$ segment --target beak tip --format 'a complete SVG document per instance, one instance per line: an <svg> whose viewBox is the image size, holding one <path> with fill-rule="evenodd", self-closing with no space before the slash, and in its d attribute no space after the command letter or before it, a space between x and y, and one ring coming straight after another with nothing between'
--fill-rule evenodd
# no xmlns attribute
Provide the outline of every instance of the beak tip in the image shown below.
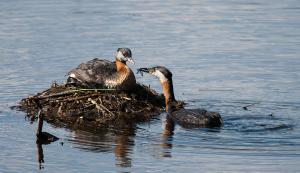
<svg viewBox="0 0 300 173"><path fill-rule="evenodd" d="M139 68L138 71L140 71L144 72L149 73L149 69L147 68Z"/></svg>
<svg viewBox="0 0 300 173"><path fill-rule="evenodd" d="M134 65L135 65L135 61L130 57L126 59L128 60L127 61L133 64Z"/></svg>

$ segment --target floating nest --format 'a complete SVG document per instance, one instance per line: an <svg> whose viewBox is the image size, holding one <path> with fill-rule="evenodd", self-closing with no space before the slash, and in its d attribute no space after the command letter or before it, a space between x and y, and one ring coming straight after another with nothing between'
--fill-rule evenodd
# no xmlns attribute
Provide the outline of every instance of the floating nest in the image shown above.
<svg viewBox="0 0 300 173"><path fill-rule="evenodd" d="M135 89L131 92L125 92L109 89L89 89L70 87L54 83L49 89L30 97L22 99L20 102L19 108L27 113L27 115L31 120L35 120L38 111L41 110L44 112L44 119L48 122L55 125L60 125L71 127L106 127L110 125L115 125L122 122L143 122L151 120L154 116L158 115L162 112L165 105L164 102L164 97L148 87L140 84L137 84Z"/></svg>

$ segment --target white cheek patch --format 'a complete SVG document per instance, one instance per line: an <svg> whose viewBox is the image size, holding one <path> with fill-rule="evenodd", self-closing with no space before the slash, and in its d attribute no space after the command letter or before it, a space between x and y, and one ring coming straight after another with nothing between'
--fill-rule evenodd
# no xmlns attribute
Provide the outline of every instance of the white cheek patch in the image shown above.
<svg viewBox="0 0 300 173"><path fill-rule="evenodd" d="M161 83L169 80L158 70L157 70L152 74L158 77Z"/></svg>
<svg viewBox="0 0 300 173"><path fill-rule="evenodd" d="M126 60L126 59L120 50L119 52L118 50L116 57L120 60Z"/></svg>

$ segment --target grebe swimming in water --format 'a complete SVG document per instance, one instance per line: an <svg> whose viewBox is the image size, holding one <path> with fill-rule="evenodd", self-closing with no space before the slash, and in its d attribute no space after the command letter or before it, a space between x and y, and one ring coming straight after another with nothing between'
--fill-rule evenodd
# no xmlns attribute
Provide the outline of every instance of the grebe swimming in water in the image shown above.
<svg viewBox="0 0 300 173"><path fill-rule="evenodd" d="M223 121L219 113L215 112L210 112L203 109L191 109L177 108L175 107L176 103L176 100L174 94L172 79L172 73L166 68L162 66L156 66L158 67L148 68L142 68L138 69L138 72L145 72L155 76L159 79L162 86L166 104L166 111L171 118L177 123L183 126L192 127L218 127L222 125Z"/></svg>
<svg viewBox="0 0 300 173"><path fill-rule="evenodd" d="M68 73L67 86L73 86L89 88L114 88L122 90L129 90L133 88L136 84L136 80L134 75L132 71L126 64L127 61L134 64L131 51L129 48L118 48L115 56L116 60L115 62L111 62L107 60L103 60L96 58L85 63L80 64L77 68L73 69Z"/></svg>

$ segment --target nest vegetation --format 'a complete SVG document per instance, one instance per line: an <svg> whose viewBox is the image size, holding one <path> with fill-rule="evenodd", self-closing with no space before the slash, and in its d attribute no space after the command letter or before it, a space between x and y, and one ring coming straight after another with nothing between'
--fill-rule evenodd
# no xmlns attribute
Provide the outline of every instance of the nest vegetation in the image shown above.
<svg viewBox="0 0 300 173"><path fill-rule="evenodd" d="M148 121L162 112L165 105L163 95L159 94L150 88L150 87L139 84L130 92L124 92L112 89L90 89L71 87L54 83L49 89L30 97L25 98L20 101L19 108L27 113L27 116L33 120L36 119L37 112L41 109L44 113L44 118L46 121L56 125L60 125L76 127L101 127L111 125L115 125L121 122L141 122Z"/></svg>

